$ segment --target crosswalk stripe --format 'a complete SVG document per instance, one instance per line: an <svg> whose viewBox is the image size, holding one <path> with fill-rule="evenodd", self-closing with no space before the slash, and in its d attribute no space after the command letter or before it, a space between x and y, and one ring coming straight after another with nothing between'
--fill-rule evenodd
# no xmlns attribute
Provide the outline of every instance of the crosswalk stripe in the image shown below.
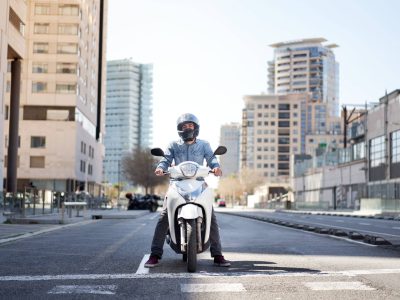
<svg viewBox="0 0 400 300"><path fill-rule="evenodd" d="M58 285L48 292L48 294L95 294L110 295L114 295L117 288L117 286L115 285Z"/></svg>
<svg viewBox="0 0 400 300"><path fill-rule="evenodd" d="M181 284L181 292L184 293L191 293L212 292L245 292L246 290L243 285L244 284L239 283L229 284L230 283L223 284L219 284L215 283L213 284Z"/></svg>
<svg viewBox="0 0 400 300"><path fill-rule="evenodd" d="M309 282L303 283L304 285L312 290L317 291L323 291L342 290L376 290L373 288L368 286L361 282L357 281L349 282L344 281L340 282Z"/></svg>
<svg viewBox="0 0 400 300"><path fill-rule="evenodd" d="M160 273L138 274L133 273L117 274L75 274L53 275L34 275L0 276L0 282L11 281L26 281L77 280L93 280L116 279L182 279L205 278L242 277L246 278L281 277L324 277L347 276L349 277L363 275L392 274L400 274L400 269L373 269L371 270L352 270L332 271L310 272L297 272L275 271L266 271L254 273L252 272L225 272L211 273L207 272L195 273Z"/></svg>

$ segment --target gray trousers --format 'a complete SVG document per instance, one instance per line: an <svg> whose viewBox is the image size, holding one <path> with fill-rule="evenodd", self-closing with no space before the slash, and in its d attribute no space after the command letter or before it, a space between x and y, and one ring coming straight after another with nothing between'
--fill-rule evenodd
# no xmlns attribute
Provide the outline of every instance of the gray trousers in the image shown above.
<svg viewBox="0 0 400 300"><path fill-rule="evenodd" d="M168 221L168 217L167 208L163 207L157 224L155 230L151 247L151 255L157 256L161 259L163 252L163 247L168 229L169 226ZM210 251L212 257L222 255L221 242L220 240L219 229L214 210L212 210L211 224L210 233Z"/></svg>

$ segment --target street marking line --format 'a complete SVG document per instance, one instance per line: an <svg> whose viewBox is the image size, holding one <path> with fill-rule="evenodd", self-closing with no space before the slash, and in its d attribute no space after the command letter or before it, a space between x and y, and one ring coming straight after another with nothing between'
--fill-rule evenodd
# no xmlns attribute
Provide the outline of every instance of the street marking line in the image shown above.
<svg viewBox="0 0 400 300"><path fill-rule="evenodd" d="M221 284L215 283L217 284L181 284L181 292L184 293L191 293L212 292L246 292L246 290L243 285L244 284L238 283L232 284L226 283L228 284Z"/></svg>
<svg viewBox="0 0 400 300"><path fill-rule="evenodd" d="M351 243L355 243L363 246L372 247L378 247L378 245L369 244L362 242L343 237L331 235L323 235L323 237L337 239L347 242ZM309 231L306 231L302 229L288 227L284 227L285 229L299 232L299 231L304 233L307 234L315 235L316 236L321 237L321 234ZM284 228L280 225L274 224L275 223L270 223L268 222L269 225L281 228ZM254 219L248 219L257 222L261 222L265 224L267 222L263 221Z"/></svg>
<svg viewBox="0 0 400 300"><path fill-rule="evenodd" d="M114 295L117 287L116 285L85 285L81 286L77 285L58 285L48 292L48 294L95 294L110 295Z"/></svg>
<svg viewBox="0 0 400 300"><path fill-rule="evenodd" d="M62 225L54 225L55 227L48 228L44 229L34 232L27 233L16 236L13 237L0 239L0 245L6 243L14 241L21 239L27 238L45 233L74 226L82 225L86 225L90 223L93 223L93 220L89 220L87 221L83 221L70 224Z"/></svg>
<svg viewBox="0 0 400 300"><path fill-rule="evenodd" d="M342 220L336 220L336 222L344 223L344 221Z"/></svg>
<svg viewBox="0 0 400 300"><path fill-rule="evenodd" d="M387 233L377 232L367 230L363 230L359 233L368 233L381 236L386 236L399 237L399 234L391 234ZM342 229L352 231L356 230L353 228L337 226L333 226L337 229ZM320 223L314 222L312 222L309 224L314 225L329 226L329 224ZM265 221L261 221L256 219L249 218L245 216L245 218L256 221L266 223ZM305 230L287 227L285 228L289 229L298 230L304 231ZM275 225L277 224L266 222L269 224L273 225L278 226L281 228L283 227L280 225ZM282 219L282 221L290 221L286 219ZM312 233L313 232L305 231L306 232ZM363 224L367 224L369 223L365 223ZM239 215L238 215L236 216L241 216Z"/></svg>
<svg viewBox="0 0 400 300"><path fill-rule="evenodd" d="M149 259L150 255L151 254L145 254L135 274L148 274L149 272L149 268L144 267L145 262Z"/></svg>
<svg viewBox="0 0 400 300"><path fill-rule="evenodd" d="M258 278L269 277L329 277L347 276L350 277L362 275L393 274L400 274L400 269L378 269L374 270L354 270L332 271L308 272L302 272L272 271L256 272L233 272L211 273L206 272L202 273L161 273L139 274L132 273L118 274L75 274L53 275L38 275L4 276L0 276L0 282L13 281L47 281L70 280L99 280L110 279L110 280L121 279L187 279L227 277L231 278L236 277L254 277Z"/></svg>
<svg viewBox="0 0 400 300"><path fill-rule="evenodd" d="M370 223L365 223L361 222L357 224L362 225L368 226L372 224Z"/></svg>
<svg viewBox="0 0 400 300"><path fill-rule="evenodd" d="M154 220L154 219L159 217L159 214L155 214L155 215L149 218L152 220Z"/></svg>
<svg viewBox="0 0 400 300"><path fill-rule="evenodd" d="M338 282L311 282L303 283L304 285L312 290L317 291L323 291L342 290L375 290L375 288L370 287L361 282L357 281L351 282L342 281Z"/></svg>
<svg viewBox="0 0 400 300"><path fill-rule="evenodd" d="M400 229L400 227L392 227L392 229Z"/></svg>

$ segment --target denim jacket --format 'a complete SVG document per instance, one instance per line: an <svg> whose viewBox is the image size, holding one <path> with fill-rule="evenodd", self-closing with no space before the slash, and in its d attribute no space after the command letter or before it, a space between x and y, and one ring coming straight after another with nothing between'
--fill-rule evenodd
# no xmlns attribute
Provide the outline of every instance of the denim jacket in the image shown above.
<svg viewBox="0 0 400 300"><path fill-rule="evenodd" d="M185 161L193 161L203 166L204 159L208 164L208 166L212 169L220 166L215 155L214 155L209 143L207 141L196 139L193 144L185 144L182 140L171 142L168 147L164 153L166 158L163 158L158 164L157 168L162 168L165 172L174 160L175 165Z"/></svg>

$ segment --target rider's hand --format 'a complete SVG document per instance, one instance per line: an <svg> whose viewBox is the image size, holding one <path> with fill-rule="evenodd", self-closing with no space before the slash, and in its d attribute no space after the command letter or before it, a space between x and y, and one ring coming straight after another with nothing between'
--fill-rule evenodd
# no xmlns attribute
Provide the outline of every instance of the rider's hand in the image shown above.
<svg viewBox="0 0 400 300"><path fill-rule="evenodd" d="M212 173L213 172L215 176L222 176L222 171L219 167L215 167L217 168L212 169Z"/></svg>
<svg viewBox="0 0 400 300"><path fill-rule="evenodd" d="M163 176L164 174L164 170L161 168L156 168L155 172L154 172L156 176Z"/></svg>

